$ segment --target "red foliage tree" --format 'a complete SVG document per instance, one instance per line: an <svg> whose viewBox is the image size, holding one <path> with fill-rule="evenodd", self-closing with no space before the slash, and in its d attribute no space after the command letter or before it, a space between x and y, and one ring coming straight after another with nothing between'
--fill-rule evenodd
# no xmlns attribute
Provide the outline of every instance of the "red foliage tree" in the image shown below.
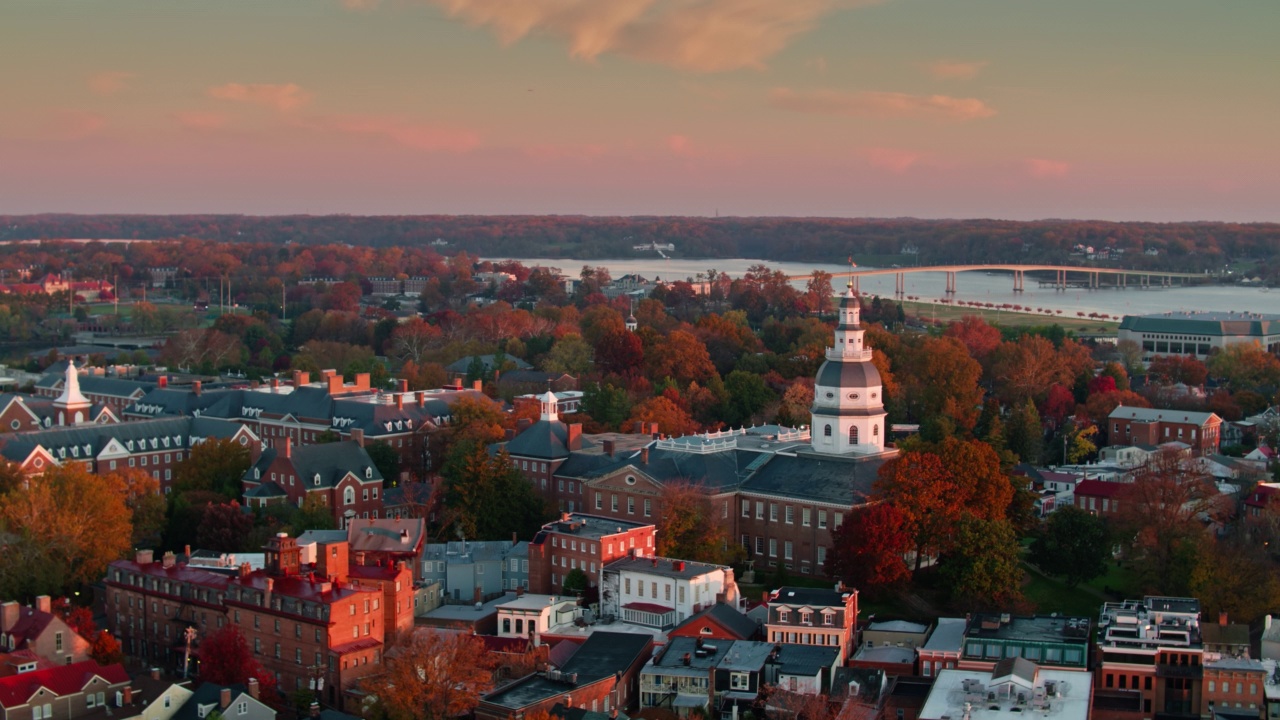
<svg viewBox="0 0 1280 720"><path fill-rule="evenodd" d="M903 556L912 549L912 538L903 515L892 504L880 503L864 508L856 508L834 533L832 554L827 564L829 574L861 589L891 586L909 579L911 573Z"/></svg>
<svg viewBox="0 0 1280 720"><path fill-rule="evenodd" d="M245 683L252 677L258 680L262 697L271 697L275 689L275 676L266 671L254 657L245 637L238 627L229 624L204 637L199 643L199 675L203 680L221 685Z"/></svg>

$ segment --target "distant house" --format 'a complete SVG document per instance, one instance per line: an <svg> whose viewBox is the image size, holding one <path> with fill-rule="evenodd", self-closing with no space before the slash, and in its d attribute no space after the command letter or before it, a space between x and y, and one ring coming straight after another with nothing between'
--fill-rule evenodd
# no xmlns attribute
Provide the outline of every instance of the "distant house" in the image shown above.
<svg viewBox="0 0 1280 720"><path fill-rule="evenodd" d="M1141 445L1155 445L1175 441L1188 444L1195 456L1216 453L1219 447L1219 436L1222 419L1214 413L1154 408L1141 408L1121 405L1114 409L1108 418L1109 441L1113 444L1130 443Z"/></svg>
<svg viewBox="0 0 1280 720"><path fill-rule="evenodd" d="M532 370L533 366L519 358L508 355L501 355L487 354L476 356L467 356L447 365L445 369L450 378L465 378L471 371L473 363L478 359L479 365L486 374L491 374L496 370L500 372L507 368L515 370Z"/></svg>
<svg viewBox="0 0 1280 720"><path fill-rule="evenodd" d="M793 643L835 648L840 663L852 655L858 609L856 590L841 588L837 590L794 587L783 587L770 593L768 605L767 641L777 643Z"/></svg>
<svg viewBox="0 0 1280 720"><path fill-rule="evenodd" d="M178 711L172 716L173 720L201 720L216 712L223 718L239 720L275 720L276 712L260 700L258 694L258 682L251 679L249 685L237 684L226 686L210 683L204 683L197 688Z"/></svg>
<svg viewBox="0 0 1280 720"><path fill-rule="evenodd" d="M1126 486L1125 484L1098 480L1084 480L1077 484L1074 495L1074 506L1080 509L1104 517L1110 517L1118 514L1120 503L1118 497Z"/></svg>
<svg viewBox="0 0 1280 720"><path fill-rule="evenodd" d="M725 602L718 602L691 616L667 632L668 637L698 637L708 640L758 640L761 635L761 628L755 621Z"/></svg>
<svg viewBox="0 0 1280 720"><path fill-rule="evenodd" d="M89 659L90 642L75 632L61 617L52 612L51 598L45 594L36 598L33 606L23 606L14 600L0 604L0 650L11 653L17 651L29 651L39 658L61 665L76 663Z"/></svg>
<svg viewBox="0 0 1280 720"><path fill-rule="evenodd" d="M242 479L246 505L256 508L283 502L301 507L308 498L314 498L330 508L339 527L347 528L358 519L378 518L382 507L381 493L384 479L364 448L355 441L293 447L291 438L286 438L282 449L266 449Z"/></svg>
<svg viewBox="0 0 1280 720"><path fill-rule="evenodd" d="M0 710L7 720L34 718L55 718L61 719L77 717L99 708L107 708L109 703L119 705L116 693L122 693L130 684L129 676L120 664L103 666L92 660L77 662L30 670L0 678Z"/></svg>

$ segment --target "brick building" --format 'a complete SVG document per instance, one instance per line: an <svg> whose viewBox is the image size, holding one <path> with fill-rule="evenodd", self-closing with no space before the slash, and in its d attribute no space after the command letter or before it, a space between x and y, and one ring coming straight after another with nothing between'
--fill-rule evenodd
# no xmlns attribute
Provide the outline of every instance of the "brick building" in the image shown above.
<svg viewBox="0 0 1280 720"><path fill-rule="evenodd" d="M1135 711L1146 719L1162 714L1198 715L1204 712L1206 699L1204 695L1205 663L1200 627L1200 605L1197 599L1149 596L1141 600L1104 603L1100 614L1095 677L1095 696L1104 700L1103 704L1095 703L1095 720L1131 717ZM1130 708L1134 710L1111 712L1112 708Z"/></svg>
<svg viewBox="0 0 1280 720"><path fill-rule="evenodd" d="M105 376L103 368L76 368L73 361L68 360L65 366L57 362L34 384L34 391L37 396L57 398L67 395L69 391L79 391L71 393L81 396L88 403L105 406L117 416L123 416L125 408L142 398L150 391L161 384L157 381Z"/></svg>
<svg viewBox="0 0 1280 720"><path fill-rule="evenodd" d="M1125 484L1098 480L1083 480L1076 485L1074 493L1074 507L1105 518L1118 515L1120 503L1118 497L1125 488Z"/></svg>
<svg viewBox="0 0 1280 720"><path fill-rule="evenodd" d="M284 438L281 449L266 449L242 478L246 505L256 508L283 502L299 507L310 501L330 507L337 527L348 528L358 519L377 519L382 509L383 477L363 447L354 441L295 446L291 438Z"/></svg>
<svg viewBox="0 0 1280 720"><path fill-rule="evenodd" d="M599 631L591 634L587 639L560 668L533 673L484 695L475 711L477 720L506 720L525 716L538 711L549 711L557 704L594 712L611 713L614 709L624 713L635 707L639 700L639 676L653 649L653 638L648 635Z"/></svg>
<svg viewBox="0 0 1280 720"><path fill-rule="evenodd" d="M343 692L363 677L379 672L385 644L398 633L412 628L412 574L403 564L392 566L352 566L345 540L319 544L314 564L302 564L296 540L280 534L265 549L265 569L253 572L244 564L232 575L190 567L169 552L157 563L149 551L140 551L134 560L111 563L105 583L108 629L119 638L126 653L153 663L182 670L186 629L195 628L194 658L199 658L199 639L230 623L240 629L257 660L273 675L282 694L305 688L317 676L324 680L322 695L328 704L341 706Z"/></svg>
<svg viewBox="0 0 1280 720"><path fill-rule="evenodd" d="M225 439L248 448L255 459L261 443L252 431L236 423L212 418L186 417L161 419L143 422L58 428L13 434L3 438L0 456L16 464L28 475L39 475L53 465L80 462L91 473L106 473L127 468L135 468L151 474L160 484L162 491L169 492L175 465L186 457L194 446L208 439Z"/></svg>
<svg viewBox="0 0 1280 720"><path fill-rule="evenodd" d="M856 625L858 612L857 591L841 586L834 590L796 587L783 587L770 593L767 603L768 618L764 628L767 642L833 647L838 650L838 665L853 655L856 636Z"/></svg>
<svg viewBox="0 0 1280 720"><path fill-rule="evenodd" d="M991 671L1002 659L1022 657L1033 662L1039 667L1068 669L1084 671L1088 666L1089 644L1092 625L1090 618L1052 615L1018 616L1004 613L1000 614L975 614L969 618L962 655L957 665L958 669Z"/></svg>
<svg viewBox="0 0 1280 720"><path fill-rule="evenodd" d="M580 426L560 421L556 396L549 392L539 397L540 419L494 450L505 448L511 460L549 503L564 512L588 511L594 515L639 521L661 516L663 496L669 486L691 484L706 495L714 510L759 570L779 568L800 575L823 578L833 532L851 508L867 501L881 464L897 452L886 444L881 380L864 345L857 299L850 291L841 299L841 320L815 381L815 430L764 426L667 439L642 423L637 434L583 437Z"/></svg>
<svg viewBox="0 0 1280 720"><path fill-rule="evenodd" d="M627 556L652 557L655 548L656 528L652 524L633 522L579 513L564 513L560 519L544 525L528 546L529 578L529 591L538 594L559 594L562 590L565 576L577 568L584 571L591 586L601 588L604 565Z"/></svg>
<svg viewBox="0 0 1280 720"><path fill-rule="evenodd" d="M756 622L727 603L719 602L690 617L667 633L668 637L700 637L706 640L759 640L762 630Z"/></svg>
<svg viewBox="0 0 1280 720"><path fill-rule="evenodd" d="M1181 442L1189 445L1194 457L1218 453L1222 420L1215 413L1153 408L1141 408L1121 405L1114 409L1108 418L1108 439L1110 444L1159 445L1170 442Z"/></svg>

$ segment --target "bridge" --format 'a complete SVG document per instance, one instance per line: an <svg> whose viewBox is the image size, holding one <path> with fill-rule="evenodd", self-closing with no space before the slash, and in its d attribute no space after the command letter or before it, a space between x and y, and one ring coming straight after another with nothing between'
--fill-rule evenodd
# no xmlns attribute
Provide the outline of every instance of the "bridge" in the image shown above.
<svg viewBox="0 0 1280 720"><path fill-rule="evenodd" d="M945 265L855 270L832 273L832 278L848 278L855 292L859 292L859 279L866 276L895 275L895 295L905 295L905 275L912 273L946 273L946 294L956 294L956 274L963 272L1006 272L1012 275L1014 292L1024 292L1025 273L1055 273L1053 280L1043 279L1038 281L1041 287L1052 287L1059 291L1066 291L1068 287L1099 289L1106 287L1123 289L1128 287L1130 278L1134 278L1136 287L1146 289L1153 286L1152 278L1156 278L1158 287L1169 287L1179 284L1185 285L1193 281L1204 281L1210 277L1203 274L1160 271L1052 265L984 264L980 265ZM812 275L795 275L787 278L794 281L811 279ZM1111 279L1112 283L1103 283L1104 276Z"/></svg>

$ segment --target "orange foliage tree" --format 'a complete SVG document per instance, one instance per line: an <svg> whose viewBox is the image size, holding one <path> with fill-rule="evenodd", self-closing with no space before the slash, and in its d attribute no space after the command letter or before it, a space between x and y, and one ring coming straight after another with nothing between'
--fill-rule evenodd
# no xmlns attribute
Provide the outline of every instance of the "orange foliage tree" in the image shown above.
<svg viewBox="0 0 1280 720"><path fill-rule="evenodd" d="M448 720L470 714L478 704L481 695L492 688L492 666L482 642L474 636L423 629L416 632L386 653L385 672L373 678L368 687L370 694L376 696L377 705L389 720Z"/></svg>

